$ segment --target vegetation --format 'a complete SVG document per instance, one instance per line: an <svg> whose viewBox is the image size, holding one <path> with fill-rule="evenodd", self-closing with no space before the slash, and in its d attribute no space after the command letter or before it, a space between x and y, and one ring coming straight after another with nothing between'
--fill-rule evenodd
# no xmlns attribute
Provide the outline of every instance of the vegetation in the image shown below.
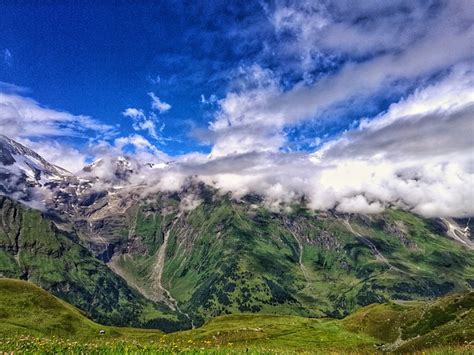
<svg viewBox="0 0 474 355"><path fill-rule="evenodd" d="M385 350L412 351L427 348L445 346L449 344L469 344L474 346L474 290L466 293L449 295L429 302L394 302L368 306L349 316L342 321L346 329L370 335L386 343Z"/></svg>
<svg viewBox="0 0 474 355"><path fill-rule="evenodd" d="M474 282L474 259L471 251L446 236L434 220L426 219L405 211L390 209L381 214L369 216L310 211L300 204L278 212L271 211L255 196L247 196L239 202L218 194L209 187L197 186L191 193L200 203L193 210L180 208L182 200L189 197L189 191L172 194L157 194L135 204L123 213L115 216L104 214L104 220L94 220L95 230L112 242L113 264L107 265L92 253L95 249L89 246L93 236L86 237L88 224L85 219L73 224L79 231L65 232L44 215L5 198L0 198L0 276L29 280L79 308L95 321L109 325L157 328L167 332L191 328L191 321L196 327L217 316L245 313L341 318L367 305L395 300L424 300L450 293L470 290ZM175 313L162 304L150 300L158 300L156 274L161 275L161 284L177 302L179 308ZM157 258L165 236L168 235L163 267L157 267ZM114 273L115 267L120 270L121 278ZM103 242L96 238L95 243Z"/></svg>
<svg viewBox="0 0 474 355"><path fill-rule="evenodd" d="M407 351L417 350L431 353L468 352L474 350L473 310L474 292L448 296L428 303L418 302L414 303L371 305L342 320L308 318L293 316L239 314L219 317L211 320L200 328L168 334L155 330L111 327L98 324L86 318L81 311L30 283L8 279L0 279L0 351L94 353L124 353L203 352L209 353L238 352L262 353L288 352L335 353L363 353L386 350Z"/></svg>
<svg viewBox="0 0 474 355"><path fill-rule="evenodd" d="M292 211L272 212L255 200L252 205L246 200L238 202L217 194L203 186L194 194L203 202L192 211L179 211L179 196L158 195L155 200L143 201L137 219L137 236L147 248L147 253L130 251L122 257L122 267L128 270L130 279L146 288L149 284L157 250L149 245L161 245L161 235L171 228L162 279L164 286L179 303L180 308L192 316L195 324L201 324L214 316L247 312L251 313L342 317L366 305L393 300L424 300L451 292L468 290L474 278L474 261L471 251L445 236L442 231L433 226L433 221L399 210L388 210L383 214L371 216L347 215L309 211L300 205L294 206ZM178 223L171 223L178 216Z"/></svg>
<svg viewBox="0 0 474 355"><path fill-rule="evenodd" d="M87 249L80 245L76 236L72 233L67 233L58 229L54 224L38 211L30 209L5 197L0 196L0 276L29 280L79 308L94 320L106 324L137 326L143 326L152 319L164 329L173 330L183 326L173 314L165 307L151 302L127 286L126 282L111 271L105 264L93 256Z"/></svg>

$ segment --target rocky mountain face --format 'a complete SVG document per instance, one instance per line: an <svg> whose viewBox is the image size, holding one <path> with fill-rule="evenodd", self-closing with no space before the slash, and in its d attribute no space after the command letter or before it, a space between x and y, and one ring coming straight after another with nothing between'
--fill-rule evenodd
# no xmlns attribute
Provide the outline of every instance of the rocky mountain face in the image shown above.
<svg viewBox="0 0 474 355"><path fill-rule="evenodd" d="M259 196L247 196L238 201L203 184L191 182L179 192L171 193L144 191L144 186L129 184L137 163L124 157L110 160L99 160L75 176L58 169L16 142L3 138L0 142L1 170L23 176L26 183L15 186L27 194L32 188L47 191L42 213L27 208L8 198L2 198L0 205L0 275L31 280L84 310L96 320L116 324L130 323L158 327L168 330L200 324L211 317L230 313L251 312L340 317L362 306L388 300L425 299L474 287L474 262L470 220L426 219L406 211L390 209L379 215L340 214L333 211L313 211L300 204L279 212L269 210ZM14 199L18 192L11 188L0 192ZM28 173L28 168L39 170L37 175ZM148 164L147 169L161 168ZM112 177L117 184L110 184Z"/></svg>
<svg viewBox="0 0 474 355"><path fill-rule="evenodd" d="M54 181L60 181L71 176L69 172L48 162L34 151L3 135L0 135L0 193L4 195L11 195L18 200L30 201L36 188L40 188Z"/></svg>

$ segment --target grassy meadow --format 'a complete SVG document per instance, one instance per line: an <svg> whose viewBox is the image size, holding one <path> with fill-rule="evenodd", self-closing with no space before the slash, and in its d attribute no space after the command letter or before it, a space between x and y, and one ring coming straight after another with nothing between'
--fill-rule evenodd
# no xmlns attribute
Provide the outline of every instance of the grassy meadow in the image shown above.
<svg viewBox="0 0 474 355"><path fill-rule="evenodd" d="M83 353L91 354L137 353L287 353L360 354L392 351L440 354L467 353L474 351L474 292L447 296L431 302L415 302L391 303L368 306L341 320L290 316L239 314L216 317L197 329L166 334L157 330L103 326L88 319L76 308L28 282L0 278L0 351L10 353Z"/></svg>

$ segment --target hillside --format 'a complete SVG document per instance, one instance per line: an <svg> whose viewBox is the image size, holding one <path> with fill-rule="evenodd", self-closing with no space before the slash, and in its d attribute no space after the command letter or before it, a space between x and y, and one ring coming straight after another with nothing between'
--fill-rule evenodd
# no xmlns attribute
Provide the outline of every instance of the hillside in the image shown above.
<svg viewBox="0 0 474 355"><path fill-rule="evenodd" d="M370 335L385 343L384 349L408 352L420 349L451 344L469 344L474 345L474 291L450 295L427 302L393 302L386 304L371 305L360 310L342 320L345 328L352 331Z"/></svg>
<svg viewBox="0 0 474 355"><path fill-rule="evenodd" d="M207 187L200 187L193 192L201 202L193 210L183 210L179 207L188 196L186 192L173 195L160 195L136 203L121 215L116 213L112 219L130 227L127 237L109 240L114 252L109 264L130 283L137 285L145 296L153 295L169 303L171 295L183 312L193 316L196 324L218 315L246 312L341 317L363 306L392 299L408 300L425 299L471 288L474 280L474 260L471 249L446 236L441 221L424 219L411 213L398 210L390 210L378 215L354 215L310 211L301 206L294 206L292 211L272 212L262 204L248 201L235 201L226 196L221 196ZM112 217L105 217L100 229L109 235L107 225ZM169 293L161 292L162 285ZM155 282L159 276L161 285Z"/></svg>
<svg viewBox="0 0 474 355"><path fill-rule="evenodd" d="M467 351L474 345L473 316L474 292L446 296L429 302L392 303L368 306L342 320L305 318L296 316L261 315L245 314L223 316L213 319L200 328L165 335L155 330L110 327L100 325L89 320L77 309L28 282L0 278L0 351L16 351L20 350L39 351L103 351L110 352L125 351L190 351L194 350L219 351L283 352L373 352L375 348L400 351L422 350L428 353L435 349ZM99 334L102 329L106 334Z"/></svg>
<svg viewBox="0 0 474 355"><path fill-rule="evenodd" d="M85 338L94 336L104 327L90 320L81 312L76 308L28 282L10 279L0 279L0 333L3 337L8 336L13 336L17 334L26 334L38 336L51 336Z"/></svg>
<svg viewBox="0 0 474 355"><path fill-rule="evenodd" d="M78 307L95 320L107 324L141 326L152 319L166 330L179 320L165 307L151 302L127 286L125 282L111 271L106 265L96 258L85 248L78 244L78 240L74 233L67 233L60 230L40 212L26 207L0 195L0 276L28 280L36 284Z"/></svg>

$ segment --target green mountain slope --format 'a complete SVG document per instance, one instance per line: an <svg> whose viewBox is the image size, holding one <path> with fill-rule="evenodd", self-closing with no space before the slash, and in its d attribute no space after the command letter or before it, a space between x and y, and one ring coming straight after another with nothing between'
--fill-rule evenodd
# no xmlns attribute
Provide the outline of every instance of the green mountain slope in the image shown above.
<svg viewBox="0 0 474 355"><path fill-rule="evenodd" d="M364 308L349 316L342 321L346 329L364 334L370 335L385 343L385 349L406 352L451 344L470 344L474 346L474 291L459 294L455 294L439 298L429 302L403 302L374 305Z"/></svg>
<svg viewBox="0 0 474 355"><path fill-rule="evenodd" d="M30 209L5 197L0 197L0 276L28 280L36 284L85 311L94 320L107 324L140 326L152 320L163 328L174 329L178 326L183 326L178 318L164 307L150 301L128 287L125 281L112 272L107 266L96 258L86 249L80 245L74 233L66 233L58 229L38 211Z"/></svg>
<svg viewBox="0 0 474 355"><path fill-rule="evenodd" d="M0 279L0 333L4 336L12 336L16 334L27 334L39 336L84 337L96 336L103 327L87 318L78 309L46 292L30 283L18 280L6 279Z"/></svg>
<svg viewBox="0 0 474 355"><path fill-rule="evenodd" d="M211 352L248 352L257 353L268 352L355 353L373 353L376 349L403 352L417 350L429 353L438 351L443 352L463 351L467 353L474 347L473 313L474 305L474 292L450 295L428 302L411 302L370 305L341 320L307 318L295 316L241 314L218 317L209 321L203 327L166 335L156 330L108 327L90 321L79 310L30 283L18 280L0 279L0 351L101 353L202 351ZM106 334L99 334L100 330L104 330Z"/></svg>
<svg viewBox="0 0 474 355"><path fill-rule="evenodd" d="M136 339L145 340L156 338L164 334L161 331L135 328L121 328L102 325L92 321L80 310L31 283L20 280L8 279L0 279L0 339L4 340L21 338L27 336L39 337L39 339L49 338L70 339L81 342L90 342L95 340L106 341L113 339ZM0 350L4 350L0 344ZM100 333L105 330L105 334Z"/></svg>
<svg viewBox="0 0 474 355"><path fill-rule="evenodd" d="M154 200L139 203L129 210L127 216L134 228L127 238L117 244L113 264L129 282L139 286L145 295L160 294L155 281L159 275L162 285L177 302L181 311L194 317L196 325L216 315L246 312L341 317L363 306L392 299L406 300L431 298L451 292L471 289L474 282L474 258L471 250L447 237L436 221L422 218L411 213L398 210L389 210L379 215L345 215L329 212L315 212L296 206L289 212L271 212L258 201L234 201L202 187L196 196L203 202L191 211L179 208L186 195L160 195ZM166 240L163 265L158 265L159 256L164 240Z"/></svg>
<svg viewBox="0 0 474 355"><path fill-rule="evenodd" d="M201 324L214 316L247 312L267 314L342 317L365 305L392 300L423 300L449 293L471 289L474 282L474 258L471 250L446 236L438 221L425 219L408 212L388 209L385 213L371 216L339 214L334 212L314 212L297 205L286 211L272 212L256 197L249 197L237 202L205 186L199 186L193 190L172 194L157 194L145 200L128 200L123 211L115 210L108 194L98 194L95 202L84 207L85 211L97 211L70 218L68 233L60 230L42 214L4 198L0 198L0 275L30 280L85 311L95 320L107 324L155 327L168 331L177 329ZM194 209L183 208L183 204L192 195L199 203ZM114 195L120 205L125 197Z"/></svg>

